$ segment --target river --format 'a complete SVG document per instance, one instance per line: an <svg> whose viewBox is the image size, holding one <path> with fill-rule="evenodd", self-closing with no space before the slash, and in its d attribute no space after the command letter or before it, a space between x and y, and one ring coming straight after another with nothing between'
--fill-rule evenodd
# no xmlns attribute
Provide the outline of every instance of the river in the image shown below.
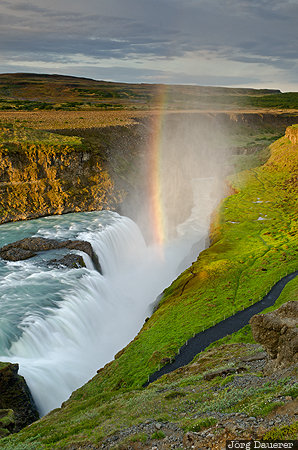
<svg viewBox="0 0 298 450"><path fill-rule="evenodd" d="M132 340L143 325L144 321L152 312L152 304L156 298L196 257L205 246L208 233L209 217L212 207L206 195L202 197L201 210L196 204L188 221L178 227L178 235L162 247L147 245L138 226L130 219L109 211L76 213L0 225L0 246L30 236L35 236L58 239L79 239L89 241L98 256L102 269L102 275L95 269L90 258L82 252L86 268L53 267L48 261L65 254L66 250L54 250L40 253L29 260L17 262L0 261L0 360L20 363L19 373L25 377L41 416L62 404L74 390L86 382L120 350Z"/></svg>

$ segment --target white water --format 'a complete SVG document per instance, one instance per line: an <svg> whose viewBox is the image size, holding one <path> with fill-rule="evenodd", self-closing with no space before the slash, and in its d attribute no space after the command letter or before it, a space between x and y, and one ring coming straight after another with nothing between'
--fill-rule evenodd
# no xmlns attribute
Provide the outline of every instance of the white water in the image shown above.
<svg viewBox="0 0 298 450"><path fill-rule="evenodd" d="M25 377L40 413L44 414L60 405L73 391L95 375L96 370L112 359L115 354L133 339L150 313L150 305L172 280L191 263L190 253L193 243L197 243L196 252L204 248L208 232L209 217L212 207L209 196L205 193L197 202L188 221L178 228L179 237L162 249L147 246L137 225L129 219L107 212L73 214L59 218L38 219L38 227L37 235L62 238L77 238L90 241L97 254L103 270L103 276L94 270L91 261L86 256L87 269L46 269L30 260L19 263L6 263L7 274L2 278L3 295L0 300L9 306L15 300L26 306L11 337L5 339L0 360L20 363L20 375ZM7 228L11 235L7 242L14 240L15 227L19 227L19 238L29 234L30 221L26 225L10 224ZM2 318L7 329L11 331L12 325L9 321L19 308L13 307L13 313ZM51 283L60 283L49 301L47 290Z"/></svg>

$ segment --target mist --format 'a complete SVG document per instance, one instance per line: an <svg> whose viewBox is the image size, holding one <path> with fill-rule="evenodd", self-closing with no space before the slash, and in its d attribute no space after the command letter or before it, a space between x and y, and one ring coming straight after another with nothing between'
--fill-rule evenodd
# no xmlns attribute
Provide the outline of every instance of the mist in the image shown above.
<svg viewBox="0 0 298 450"><path fill-rule="evenodd" d="M152 183L159 183L160 199L164 227L165 242L177 237L179 224L184 223L193 213L193 208L201 209L200 216L206 221L217 204L224 195L225 179L230 170L229 158L230 152L224 127L211 114L164 112L146 123L144 133L145 137L139 152L133 163L134 179L135 185L130 190L121 208L121 213L130 217L137 222L148 242L154 241L154 225L152 221ZM156 158L153 147L158 145L158 179L152 180L157 175L152 172L152 159ZM156 120L159 121L158 137L156 127ZM203 181L208 178L208 182Z"/></svg>
<svg viewBox="0 0 298 450"><path fill-rule="evenodd" d="M162 293L180 273L188 267L208 245L210 215L223 194L224 179L227 172L227 160L228 152L221 129L216 126L214 118L197 114L179 114L167 113L140 124L143 134L138 150L134 154L128 176L132 188L122 206L125 217L109 211L69 214L28 221L26 225L26 234L51 238L82 239L90 242L99 259L102 269L102 275L87 260L86 269L60 269L47 267L41 254L36 260L8 264L3 267L3 279L2 288L5 297L15 299L2 315L7 323L7 332L0 343L0 359L20 363L20 374L24 376L41 414L45 414L65 401L73 391L86 382L134 338L146 320L157 306ZM159 207L157 213L163 216L163 242L157 240L154 205ZM23 223L2 224L2 230L6 230L8 242ZM31 297L35 293L34 302L26 302L26 291ZM131 152L128 144L123 142L125 152ZM152 202L158 191L158 203ZM22 268L22 280L17 274ZM10 321L11 316L17 317L17 321Z"/></svg>

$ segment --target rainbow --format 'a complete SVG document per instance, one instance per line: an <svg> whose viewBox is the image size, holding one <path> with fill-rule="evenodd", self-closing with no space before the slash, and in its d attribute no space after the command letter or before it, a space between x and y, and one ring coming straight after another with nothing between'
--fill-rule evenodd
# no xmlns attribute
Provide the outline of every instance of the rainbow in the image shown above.
<svg viewBox="0 0 298 450"><path fill-rule="evenodd" d="M159 90L157 98L158 110L154 112L151 138L149 148L149 187L150 211L151 221L153 225L153 238L155 245L156 243L161 249L166 239L166 225L164 212L165 210L163 203L162 182L162 128L164 116L164 112L167 98L167 86L164 85L159 86Z"/></svg>

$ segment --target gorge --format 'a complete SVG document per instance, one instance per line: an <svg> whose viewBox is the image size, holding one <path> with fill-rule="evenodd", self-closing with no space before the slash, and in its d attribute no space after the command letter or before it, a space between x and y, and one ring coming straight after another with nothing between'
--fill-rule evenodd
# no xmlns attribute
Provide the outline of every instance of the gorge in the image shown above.
<svg viewBox="0 0 298 450"><path fill-rule="evenodd" d="M98 273L88 255L82 253L87 268L75 269L48 266L47 261L63 254L61 249L43 252L26 261L1 263L1 339L0 360L20 364L19 372L26 380L40 413L44 414L57 407L77 388L87 381L135 336L147 316L151 314L150 304L191 261L189 255L194 242L198 251L204 248L208 233L208 226L195 233L191 230L184 229L184 236L167 244L163 249L146 245L138 227L129 219L107 211L54 216L27 222L2 225L1 244L11 240L12 236L31 235L63 239L73 238L90 242L99 259L103 274ZM206 215L205 211L203 218L207 225Z"/></svg>
<svg viewBox="0 0 298 450"><path fill-rule="evenodd" d="M250 304L251 298L258 298L279 274L280 267L272 268L270 264L284 258L290 268L295 268L289 230L278 232L282 225L271 198L288 195L288 210L284 205L284 221L289 219L291 206L290 193L292 175L283 174L275 187L271 187L272 167L278 171L282 164L276 151L264 170L254 169L264 157L256 162L260 150L284 131L285 126L298 120L295 116L286 116L251 114L184 114L169 114L166 121L151 124L146 118L134 125L118 128L74 130L60 129L50 133L66 138L77 136L81 141L75 150L51 147L45 153L45 159L40 158L38 144L21 144L11 152L4 152L1 179L2 205L1 246L24 237L32 236L61 239L81 239L90 242L98 257L103 273L96 271L88 257L83 256L87 268L72 269L48 268L47 259L60 256L59 252L49 256L39 254L35 260L19 263L1 263L2 292L11 299L8 317L19 315L17 329L11 330L9 320L5 323L0 360L18 361L42 414L56 407L98 370L98 375L84 387L73 393L69 401L42 423L53 420L65 411L69 411L84 398L97 398L98 405L105 404L105 399L141 386L165 358L172 357L180 346L204 325L220 320L224 312ZM237 163L253 167L253 173L238 175L227 189L223 180L234 172L234 157L240 154ZM237 193L221 205L221 218L212 216L211 247L198 255L208 244L210 214L218 202L230 192ZM10 221L73 211L78 212L13 223ZM163 291L160 307L150 318L154 300ZM249 278L256 273L262 277L262 284L256 286ZM243 180L246 176L251 186L249 194L243 190ZM291 172L292 152L288 152L287 171ZM272 224L264 221L266 214L276 221ZM71 178L75 193L66 189ZM25 152L26 158L20 156L20 146ZM20 312L20 291L24 302ZM222 237L223 229L229 238ZM154 137L147 131L153 129ZM116 211L104 211L107 207Z"/></svg>
<svg viewBox="0 0 298 450"><path fill-rule="evenodd" d="M2 203L7 212L12 204L11 215L2 215L2 220L7 221L54 212L69 212L70 206L68 185L76 191L73 180L77 179L83 193L84 203L74 197L73 209L102 209L102 212L72 213L55 215L33 220L2 224L0 241L2 259L8 259L5 252L13 252L8 245L17 238L22 249L34 244L34 238L41 247L37 253L7 262L1 261L1 337L0 360L20 364L19 374L25 377L39 411L42 415L57 407L132 340L152 311L152 305L161 292L184 270L207 244L210 215L217 201L225 172L223 165L226 155L226 149L212 148L212 140L202 130L203 125L196 119L192 124L189 117L177 126L177 118L171 116L171 121L163 123L165 129L151 137L150 128L144 138L145 125L141 123L142 135L131 130L126 140L122 139L126 131L107 130L106 135L116 146L105 149L107 165L101 156L62 149L57 156L51 147L46 153L37 143L35 148L24 143L26 159L20 149L4 157L2 168ZM68 269L52 263L65 255L65 248L59 248L65 242L90 243L100 265L102 274L98 272L89 255L80 252L86 267ZM132 197L123 202L122 209L135 211L129 215L135 216L146 236L147 245L138 227L131 219L103 209L114 206L113 200L107 201L109 191L124 191ZM121 155L125 154L126 167L133 160L133 166L125 169L126 185L121 183L118 168L121 164ZM128 193L127 178L139 176L135 186ZM81 246L64 244L75 253ZM144 142L153 149L148 159ZM140 181L146 171L149 185ZM98 181L108 179L109 189ZM129 151L132 144L139 151ZM104 196L99 194L97 189L102 189Z"/></svg>

